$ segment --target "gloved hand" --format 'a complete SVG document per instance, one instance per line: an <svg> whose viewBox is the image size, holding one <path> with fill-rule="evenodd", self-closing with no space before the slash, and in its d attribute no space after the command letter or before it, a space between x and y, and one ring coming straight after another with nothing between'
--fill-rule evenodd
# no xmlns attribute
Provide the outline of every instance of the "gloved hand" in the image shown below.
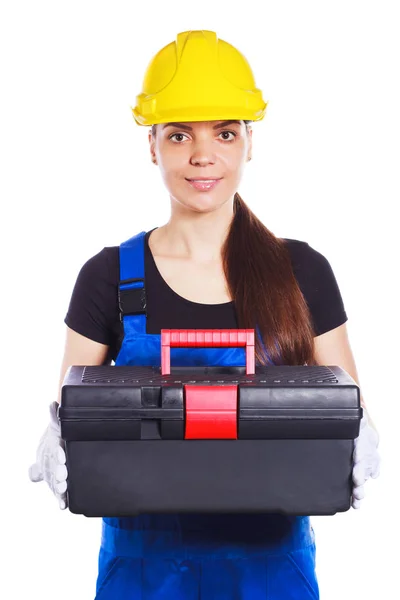
<svg viewBox="0 0 400 600"><path fill-rule="evenodd" d="M379 443L379 437L377 432L369 423L367 414L364 408L364 415L361 421L359 435L355 441L353 455L353 467L352 478L353 482L352 507L356 509L360 508L362 498L364 498L364 484L369 477L378 478L380 471L380 457L377 450Z"/></svg>
<svg viewBox="0 0 400 600"><path fill-rule="evenodd" d="M29 478L34 482L45 480L58 500L60 509L67 509L67 496L66 492L67 488L67 478L66 457L64 449L65 445L61 437L61 430L57 415L58 403L54 401L50 406L50 423L40 440L36 455L36 463L30 466L29 471Z"/></svg>

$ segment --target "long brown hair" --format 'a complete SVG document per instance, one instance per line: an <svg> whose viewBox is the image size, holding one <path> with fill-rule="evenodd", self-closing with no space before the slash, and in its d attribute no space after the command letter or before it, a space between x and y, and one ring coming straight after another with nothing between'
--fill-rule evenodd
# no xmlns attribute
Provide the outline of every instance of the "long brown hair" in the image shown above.
<svg viewBox="0 0 400 600"><path fill-rule="evenodd" d="M234 198L234 214L224 243L221 249L221 257L229 291L234 303L239 328L252 328L257 332L255 349L256 361L261 365L278 364L303 365L315 365L313 340L314 334L310 311L293 272L289 250L284 240L275 236L255 215L237 192ZM156 136L156 126L152 125L152 135ZM244 121L248 132L248 121Z"/></svg>

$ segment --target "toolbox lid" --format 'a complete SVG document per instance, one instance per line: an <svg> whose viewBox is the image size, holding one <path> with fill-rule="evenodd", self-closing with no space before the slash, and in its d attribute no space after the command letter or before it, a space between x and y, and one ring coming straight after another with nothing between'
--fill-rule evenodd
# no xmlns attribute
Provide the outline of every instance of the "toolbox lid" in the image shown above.
<svg viewBox="0 0 400 600"><path fill-rule="evenodd" d="M359 387L347 372L337 366L283 366L257 367L255 375L246 375L244 367L173 367L170 375L161 375L159 367L127 366L74 366L69 369L63 382L59 415L64 439L185 439L185 422L197 416L186 412L185 398L191 387L205 387L210 424L213 420L212 410L220 412L218 405L213 406L209 401L215 387L237 386L236 418L238 439L258 439L299 437L304 438L332 437L345 438L356 437L362 415ZM231 406L229 419L233 419ZM217 399L222 394L214 394Z"/></svg>

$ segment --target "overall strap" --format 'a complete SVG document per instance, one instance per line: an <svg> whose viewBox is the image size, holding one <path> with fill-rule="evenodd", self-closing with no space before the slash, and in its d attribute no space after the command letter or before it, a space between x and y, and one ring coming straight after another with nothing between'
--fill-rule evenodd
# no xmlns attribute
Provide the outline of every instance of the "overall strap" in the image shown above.
<svg viewBox="0 0 400 600"><path fill-rule="evenodd" d="M118 293L118 298L120 314L120 319L123 323L125 328L126 318L134 319L138 329L145 331L146 315L146 300L144 258L144 239L146 232L142 231L121 244L119 248L120 268L120 277Z"/></svg>

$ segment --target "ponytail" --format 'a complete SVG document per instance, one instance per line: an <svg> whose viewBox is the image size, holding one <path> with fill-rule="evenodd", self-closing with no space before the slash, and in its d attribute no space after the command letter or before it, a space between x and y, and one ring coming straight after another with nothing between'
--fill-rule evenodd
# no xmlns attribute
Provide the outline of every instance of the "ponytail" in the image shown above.
<svg viewBox="0 0 400 600"><path fill-rule="evenodd" d="M293 272L289 251L283 239L278 238L264 226L245 203L237 192L234 199L234 214L229 231L221 251L224 271L230 294L234 302L239 328L253 328L260 335L256 335L255 353L257 362L262 365L275 364L308 365L315 364L313 340L314 335L309 309Z"/></svg>

